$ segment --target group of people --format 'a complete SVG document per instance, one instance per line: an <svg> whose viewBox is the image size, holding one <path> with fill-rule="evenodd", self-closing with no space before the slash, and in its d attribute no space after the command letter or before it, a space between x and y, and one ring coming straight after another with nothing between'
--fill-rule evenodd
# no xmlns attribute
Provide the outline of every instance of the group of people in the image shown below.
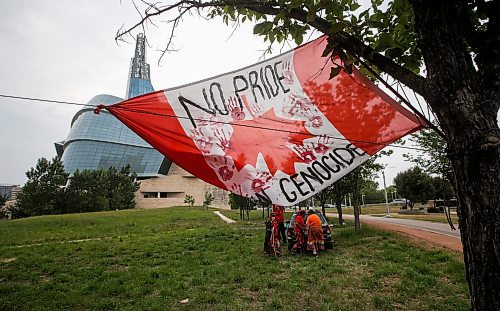
<svg viewBox="0 0 500 311"><path fill-rule="evenodd" d="M321 220L314 210L311 209L307 211L307 218L305 210L299 210L295 218L293 231L296 241L290 253L295 254L304 250L306 245L307 250L312 252L314 256L318 257L319 251L324 250L324 238ZM282 240L286 246L287 240L285 229L284 206L274 205L270 217L266 222L266 235L264 245L264 251L268 254L272 254L273 252L277 255L280 255L279 240ZM273 232L275 238L272 239Z"/></svg>

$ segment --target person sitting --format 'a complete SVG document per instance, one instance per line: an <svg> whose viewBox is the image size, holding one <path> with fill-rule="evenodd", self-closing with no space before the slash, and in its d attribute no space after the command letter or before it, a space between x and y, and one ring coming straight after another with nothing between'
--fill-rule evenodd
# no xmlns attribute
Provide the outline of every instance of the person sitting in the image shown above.
<svg viewBox="0 0 500 311"><path fill-rule="evenodd" d="M324 238L321 221L319 217L313 209L308 210L308 215L306 223L308 236L307 245L307 249L313 252L313 255L317 257L320 250L324 250Z"/></svg>
<svg viewBox="0 0 500 311"><path fill-rule="evenodd" d="M296 242L294 245L292 249L292 254L296 254L298 252L302 252L302 251L304 247L304 235L305 225L304 221L305 211L303 210L299 210L295 218L294 225L294 233Z"/></svg>

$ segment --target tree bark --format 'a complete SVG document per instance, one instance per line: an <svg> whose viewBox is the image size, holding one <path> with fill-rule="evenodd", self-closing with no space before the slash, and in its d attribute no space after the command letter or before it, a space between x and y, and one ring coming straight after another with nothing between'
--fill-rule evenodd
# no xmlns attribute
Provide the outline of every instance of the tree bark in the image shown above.
<svg viewBox="0 0 500 311"><path fill-rule="evenodd" d="M447 140L449 157L452 163L455 177L455 190L458 197L459 219L467 279L469 286L471 310L500 310L500 130L496 122L496 116L499 106L500 94L498 85L480 68L475 68L461 32L460 17L465 8L460 2L425 0L412 0L415 17L415 24L427 70L426 99L436 113Z"/></svg>
<svg viewBox="0 0 500 311"><path fill-rule="evenodd" d="M343 225L344 221L343 223L342 206L342 199L341 197L337 200L336 204L338 213L338 219L339 225Z"/></svg>
<svg viewBox="0 0 500 311"><path fill-rule="evenodd" d="M352 194L353 198L352 199L354 214L355 226L355 230L356 232L360 230L360 207L359 203L360 183L360 168L356 168L351 174L353 174L353 185L352 183L353 189Z"/></svg>

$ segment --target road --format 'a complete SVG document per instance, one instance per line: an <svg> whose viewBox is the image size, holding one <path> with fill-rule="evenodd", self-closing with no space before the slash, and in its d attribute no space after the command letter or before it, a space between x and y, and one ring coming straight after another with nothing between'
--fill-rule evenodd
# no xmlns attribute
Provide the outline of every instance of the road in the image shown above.
<svg viewBox="0 0 500 311"><path fill-rule="evenodd" d="M385 217L378 217L366 215L360 215L361 222L369 224L379 228L399 232L411 237L419 239L457 251L462 251L462 247L460 237L460 230L452 230L448 224L435 222ZM352 215L343 215L343 218L352 220L355 217ZM333 213L327 213L327 217L338 217L338 215Z"/></svg>

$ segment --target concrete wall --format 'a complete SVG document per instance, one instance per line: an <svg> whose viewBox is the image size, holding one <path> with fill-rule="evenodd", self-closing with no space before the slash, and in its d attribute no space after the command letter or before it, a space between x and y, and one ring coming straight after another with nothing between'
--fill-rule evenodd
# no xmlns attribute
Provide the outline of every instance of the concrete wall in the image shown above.
<svg viewBox="0 0 500 311"><path fill-rule="evenodd" d="M218 188L207 183L197 178L173 163L167 176L164 176L140 181L141 185L135 196L138 208L154 208L178 206L185 206L184 199L186 195L190 195L194 197L195 201L195 205L202 205L204 200L205 193L208 191L214 196L214 200L211 206L220 208L229 209L228 198L229 192Z"/></svg>

